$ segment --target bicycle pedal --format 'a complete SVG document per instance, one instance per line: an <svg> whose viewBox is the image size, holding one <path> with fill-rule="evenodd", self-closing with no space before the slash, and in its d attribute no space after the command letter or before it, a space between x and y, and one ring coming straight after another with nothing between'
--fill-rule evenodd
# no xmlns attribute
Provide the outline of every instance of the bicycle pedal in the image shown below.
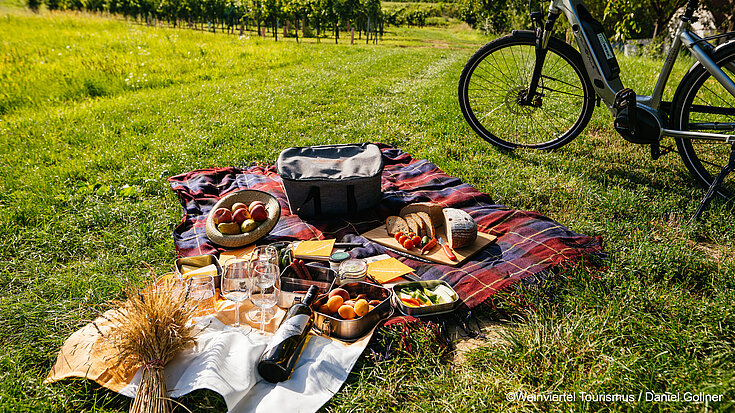
<svg viewBox="0 0 735 413"><path fill-rule="evenodd" d="M636 100L636 92L629 88L624 88L616 93L613 106L618 111L624 108L629 107L635 104Z"/></svg>
<svg viewBox="0 0 735 413"><path fill-rule="evenodd" d="M616 93L613 105L613 108L616 110L616 114L614 124L615 129L627 140L634 140L636 135L637 115L636 98L636 94L631 88L624 88Z"/></svg>

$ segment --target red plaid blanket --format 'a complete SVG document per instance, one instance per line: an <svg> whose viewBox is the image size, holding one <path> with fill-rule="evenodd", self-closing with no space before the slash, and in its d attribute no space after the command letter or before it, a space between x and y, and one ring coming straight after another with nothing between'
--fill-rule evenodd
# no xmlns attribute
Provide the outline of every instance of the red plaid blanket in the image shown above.
<svg viewBox="0 0 735 413"><path fill-rule="evenodd" d="M357 235L383 224L387 216L397 214L402 207L413 202L433 201L445 206L464 209L475 219L480 230L498 236L498 240L472 257L458 268L434 264L426 264L410 259L397 257L416 270L417 275L424 279L442 279L452 285L467 306L472 308L491 298L495 293L521 280L569 260L579 261L588 255L602 253L601 238L581 235L536 212L512 210L494 204L489 196L445 173L429 161L414 159L405 152L381 144L385 166L382 178L383 199L378 207L361 213L358 217L304 221L290 211L281 180L274 166L264 165L245 168L221 168L198 170L169 178L170 183L180 200L186 214L172 234L180 257L220 252L225 249L212 243L205 234L205 219L211 208L223 195L242 189L258 189L269 193L277 198L282 209L281 219L268 236L260 242L266 243L283 240L336 238L341 241L362 242L367 246L353 251L357 256L364 256L386 252L382 247Z"/></svg>

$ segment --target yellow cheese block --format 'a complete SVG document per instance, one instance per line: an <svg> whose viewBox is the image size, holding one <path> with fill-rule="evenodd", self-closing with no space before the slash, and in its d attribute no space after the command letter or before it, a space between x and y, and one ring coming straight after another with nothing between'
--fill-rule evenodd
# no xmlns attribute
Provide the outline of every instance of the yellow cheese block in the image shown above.
<svg viewBox="0 0 735 413"><path fill-rule="evenodd" d="M217 276L217 268L213 263L204 267L195 267L186 265L182 265L182 275L188 278L195 276L210 275L214 277Z"/></svg>

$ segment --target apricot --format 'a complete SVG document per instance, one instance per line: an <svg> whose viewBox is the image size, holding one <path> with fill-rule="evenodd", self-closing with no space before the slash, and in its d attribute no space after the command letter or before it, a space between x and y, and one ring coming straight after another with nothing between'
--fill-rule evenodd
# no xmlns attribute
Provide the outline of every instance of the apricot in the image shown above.
<svg viewBox="0 0 735 413"><path fill-rule="evenodd" d="M360 299L355 302L354 309L355 314L358 318L363 316L369 312L369 305L366 299Z"/></svg>
<svg viewBox="0 0 735 413"><path fill-rule="evenodd" d="M329 293L329 297L331 298L335 295L339 295L342 297L343 301L345 301L349 300L349 293L345 289L339 288L335 288Z"/></svg>
<svg viewBox="0 0 735 413"><path fill-rule="evenodd" d="M355 301L350 299L351 300L344 301L344 305L348 305L352 307L354 307L355 303Z"/></svg>
<svg viewBox="0 0 735 413"><path fill-rule="evenodd" d="M328 304L325 303L320 306L319 307L317 310L318 312L329 315L333 314L336 311L332 311L329 307Z"/></svg>
<svg viewBox="0 0 735 413"><path fill-rule="evenodd" d="M338 310L339 316L346 320L350 320L355 318L355 311L352 306L346 305L342 305Z"/></svg>
<svg viewBox="0 0 735 413"><path fill-rule="evenodd" d="M330 314L333 313L337 312L344 302L343 298L339 295L336 295L329 298L326 304L330 310Z"/></svg>

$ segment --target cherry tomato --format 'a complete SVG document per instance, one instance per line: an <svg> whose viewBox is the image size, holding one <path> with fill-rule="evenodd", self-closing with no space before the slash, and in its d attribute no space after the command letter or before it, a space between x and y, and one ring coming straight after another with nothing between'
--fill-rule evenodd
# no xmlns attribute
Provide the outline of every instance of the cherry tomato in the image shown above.
<svg viewBox="0 0 735 413"><path fill-rule="evenodd" d="M413 240L408 238L406 238L406 239L402 244L404 248L409 250L413 248L414 246Z"/></svg>
<svg viewBox="0 0 735 413"><path fill-rule="evenodd" d="M399 240L401 236L402 236L406 235L401 231L397 232L394 236L394 239L397 240Z"/></svg>
<svg viewBox="0 0 735 413"><path fill-rule="evenodd" d="M411 238L415 236L416 234L414 232L410 232L406 235Z"/></svg>
<svg viewBox="0 0 735 413"><path fill-rule="evenodd" d="M411 238L413 242L414 246L422 244L421 243L421 237L420 237L417 235Z"/></svg>
<svg viewBox="0 0 735 413"><path fill-rule="evenodd" d="M398 241L402 246L405 242L405 241L409 239L410 238L405 235L401 235L403 236L399 237Z"/></svg>

